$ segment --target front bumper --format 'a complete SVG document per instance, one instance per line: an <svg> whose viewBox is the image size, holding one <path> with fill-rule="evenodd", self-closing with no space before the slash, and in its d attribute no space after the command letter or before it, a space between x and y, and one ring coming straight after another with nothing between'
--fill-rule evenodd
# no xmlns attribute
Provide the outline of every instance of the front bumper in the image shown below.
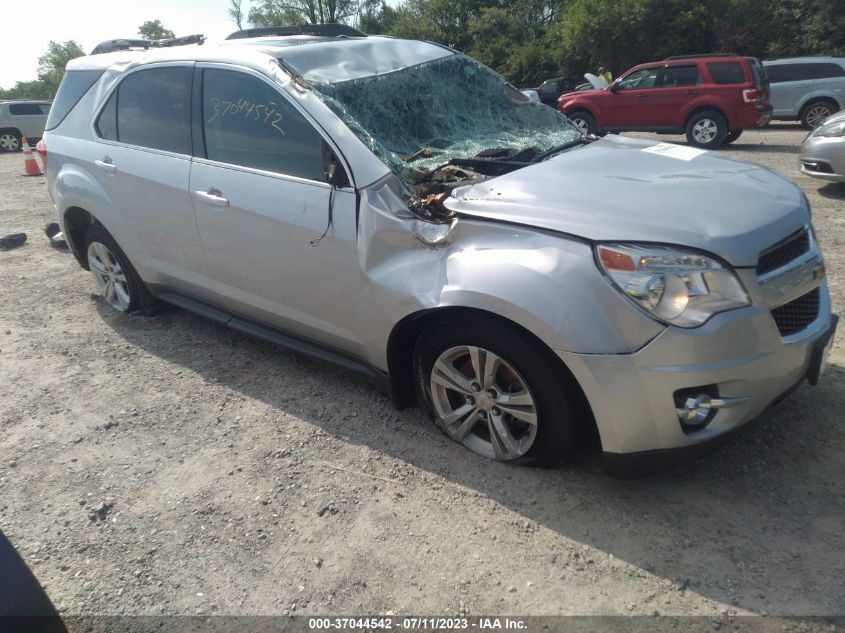
<svg viewBox="0 0 845 633"><path fill-rule="evenodd" d="M688 329L669 327L637 353L617 355L593 355L557 352L579 382L592 408L609 469L620 471L623 463L657 465L656 455L687 459L691 453L707 450L746 423L758 417L777 400L807 377L818 341L830 336L837 319L831 315L829 292L822 282L818 318L798 335L782 338L768 309L754 306L717 315L700 328ZM684 432L676 410L675 391L706 386L717 389L719 398L748 398L732 408L719 409L703 429Z"/></svg>
<svg viewBox="0 0 845 633"><path fill-rule="evenodd" d="M801 145L800 158L801 172L805 174L816 178L838 182L845 182L845 137L816 137L810 134Z"/></svg>

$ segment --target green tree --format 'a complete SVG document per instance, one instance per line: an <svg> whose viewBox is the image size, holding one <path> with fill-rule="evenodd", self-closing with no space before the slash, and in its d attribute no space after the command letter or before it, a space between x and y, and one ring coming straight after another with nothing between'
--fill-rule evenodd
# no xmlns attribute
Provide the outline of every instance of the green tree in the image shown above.
<svg viewBox="0 0 845 633"><path fill-rule="evenodd" d="M359 12L356 21L356 27L368 34L381 34L388 33L393 29L398 17L398 11L382 0L365 0L359 4Z"/></svg>
<svg viewBox="0 0 845 633"><path fill-rule="evenodd" d="M249 10L248 22L255 27L306 23L315 24L336 23L345 21L355 16L358 8L358 0L261 0Z"/></svg>
<svg viewBox="0 0 845 633"><path fill-rule="evenodd" d="M47 52L38 59L38 69L37 73L38 81L42 83L43 87L44 98L54 96L63 76L68 62L75 58L84 56L85 52L75 40L68 40L63 43L49 42Z"/></svg>
<svg viewBox="0 0 845 633"><path fill-rule="evenodd" d="M138 28L138 33L143 39L152 40L166 39L175 37L174 32L164 27L159 19L146 21Z"/></svg>
<svg viewBox="0 0 845 633"><path fill-rule="evenodd" d="M242 4L242 0L230 0L230 7L228 11L230 17L240 31L243 27L243 21L244 17Z"/></svg>

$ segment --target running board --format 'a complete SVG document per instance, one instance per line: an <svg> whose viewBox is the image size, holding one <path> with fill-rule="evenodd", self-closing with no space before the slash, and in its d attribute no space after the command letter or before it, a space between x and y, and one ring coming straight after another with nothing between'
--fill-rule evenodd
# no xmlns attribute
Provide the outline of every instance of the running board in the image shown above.
<svg viewBox="0 0 845 633"><path fill-rule="evenodd" d="M209 319L232 329L277 345L291 351L340 366L373 379L380 390L384 390L385 385L389 384L387 375L363 362L313 342L283 333L275 329L240 318L181 294L166 291L156 294L157 298L170 304Z"/></svg>

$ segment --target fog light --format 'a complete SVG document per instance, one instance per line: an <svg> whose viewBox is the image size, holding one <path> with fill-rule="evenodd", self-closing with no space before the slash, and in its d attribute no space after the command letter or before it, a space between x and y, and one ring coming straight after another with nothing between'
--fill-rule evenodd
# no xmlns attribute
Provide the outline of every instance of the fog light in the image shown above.
<svg viewBox="0 0 845 633"><path fill-rule="evenodd" d="M735 397L721 398L710 394L716 393L714 386L703 388L712 393L696 392L696 389L684 389L675 393L676 413L682 428L686 432L696 431L704 428L712 421L719 409L732 407L748 402L748 397L743 396Z"/></svg>

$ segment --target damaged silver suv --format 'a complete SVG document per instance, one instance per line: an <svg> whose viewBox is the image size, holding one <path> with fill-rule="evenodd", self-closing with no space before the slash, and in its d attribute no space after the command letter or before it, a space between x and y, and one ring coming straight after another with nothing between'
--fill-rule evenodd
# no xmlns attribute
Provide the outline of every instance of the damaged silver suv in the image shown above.
<svg viewBox="0 0 845 633"><path fill-rule="evenodd" d="M818 382L836 324L806 198L791 181L765 168L707 151L610 135L601 140L585 138L562 114L532 102L488 68L460 53L432 43L371 37L340 27L302 35L283 29L234 33L225 43L115 51L70 61L44 136L49 190L73 252L111 306L120 311L146 310L158 299L201 314L230 327L368 374L389 390L398 408L418 401L453 440L490 459L540 465L558 465L595 428L610 471L631 473L703 451L760 414L801 381Z"/></svg>

